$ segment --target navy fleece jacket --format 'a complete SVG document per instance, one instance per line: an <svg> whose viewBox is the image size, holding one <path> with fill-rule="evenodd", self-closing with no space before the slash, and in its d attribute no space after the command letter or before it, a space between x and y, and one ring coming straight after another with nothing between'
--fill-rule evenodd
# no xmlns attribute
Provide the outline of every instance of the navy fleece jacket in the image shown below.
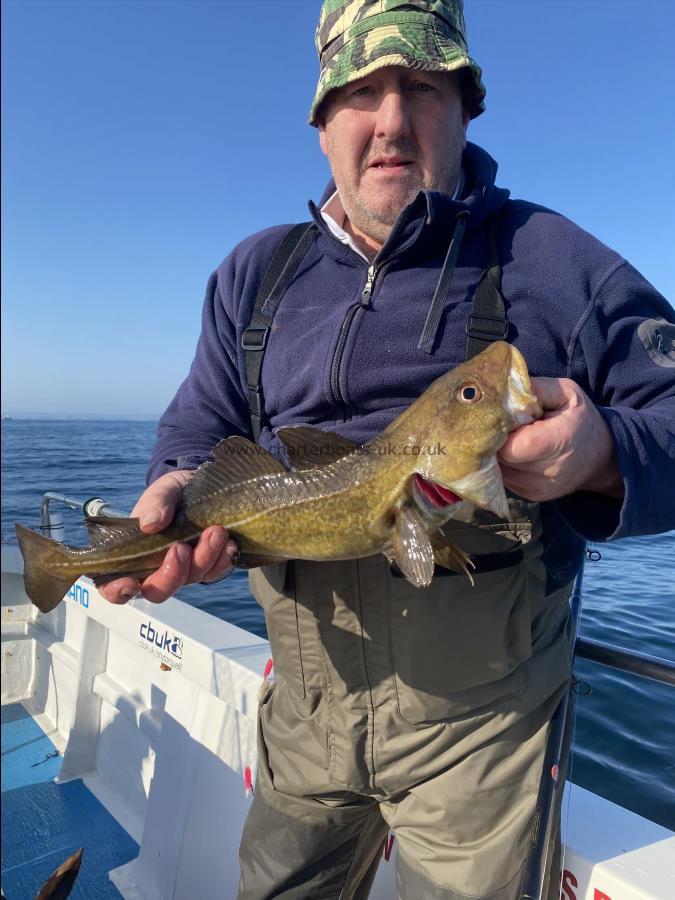
<svg viewBox="0 0 675 900"><path fill-rule="evenodd" d="M584 539L596 541L664 531L675 527L675 367L649 354L637 331L643 321L675 318L671 306L628 262L563 216L532 203L509 199L509 192L495 186L496 164L481 148L469 143L462 160L467 180L464 200L454 201L444 194L424 191L403 211L376 261L377 272L368 306L359 304L367 275L367 262L331 235L314 204L309 207L319 231L276 311L263 364L261 383L267 420L259 442L276 453L280 450L273 430L283 425L316 424L361 444L376 435L435 379L465 358L467 321L474 292L488 258L486 219L498 214L500 259L509 330L507 338L522 351L532 376L572 377L598 406L611 430L625 486L623 503L584 491L543 506L545 554L552 588L569 580L578 565ZM149 482L173 468L193 468L206 459L217 441L234 433L251 437L241 334L248 325L258 288L276 247L290 226L285 224L258 233L241 242L210 277L204 305L202 329L191 371L162 417L148 473ZM470 213L433 355L416 349L456 219L462 209ZM355 308L345 337L342 323ZM330 184L323 200L335 190Z"/></svg>

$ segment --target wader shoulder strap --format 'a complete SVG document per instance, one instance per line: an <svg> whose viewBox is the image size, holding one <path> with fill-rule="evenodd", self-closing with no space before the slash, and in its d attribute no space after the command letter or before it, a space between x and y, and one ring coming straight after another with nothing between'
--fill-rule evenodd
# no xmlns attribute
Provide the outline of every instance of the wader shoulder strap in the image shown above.
<svg viewBox="0 0 675 900"><path fill-rule="evenodd" d="M501 269L499 261L498 244L497 216L493 216L488 223L489 258L487 266L476 289L471 312L466 329L467 338L466 359L470 359L482 351L492 342L506 339L508 328L505 305L501 291Z"/></svg>
<svg viewBox="0 0 675 900"><path fill-rule="evenodd" d="M265 273L255 301L253 312L247 329L242 334L241 345L245 352L246 380L252 431L254 440L258 441L262 427L263 405L260 382L263 359L274 314L300 263L314 239L316 231L314 223L306 223L295 225L284 237L278 246Z"/></svg>

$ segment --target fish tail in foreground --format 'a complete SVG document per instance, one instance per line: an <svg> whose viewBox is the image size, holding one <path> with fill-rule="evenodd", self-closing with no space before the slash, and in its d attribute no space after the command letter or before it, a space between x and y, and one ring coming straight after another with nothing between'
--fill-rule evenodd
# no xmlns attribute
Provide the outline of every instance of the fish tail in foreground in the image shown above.
<svg viewBox="0 0 675 900"><path fill-rule="evenodd" d="M24 584L26 592L31 600L41 612L48 613L56 607L68 591L78 576L73 577L70 573L64 577L56 577L48 572L45 567L46 557L50 558L50 567L53 568L54 559L66 561L69 555L68 548L53 540L18 523L15 527L20 548L24 561Z"/></svg>
<svg viewBox="0 0 675 900"><path fill-rule="evenodd" d="M83 847L66 859L52 874L45 882L35 896L35 900L64 900L70 895L81 866L83 854Z"/></svg>

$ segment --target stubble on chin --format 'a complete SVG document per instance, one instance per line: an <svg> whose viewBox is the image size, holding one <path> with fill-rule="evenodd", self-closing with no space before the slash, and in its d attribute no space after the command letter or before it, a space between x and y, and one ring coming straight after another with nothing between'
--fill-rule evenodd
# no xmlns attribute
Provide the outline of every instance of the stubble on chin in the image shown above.
<svg viewBox="0 0 675 900"><path fill-rule="evenodd" d="M349 192L346 196L341 193L341 197L346 214L351 225L370 238L383 245L388 238L403 209L413 201L417 195L424 187L412 187L402 196L386 201L384 197L377 203L368 201L367 199Z"/></svg>
<svg viewBox="0 0 675 900"><path fill-rule="evenodd" d="M361 184L360 189L343 187L340 192L344 210L351 225L363 234L382 245L386 242L395 224L403 210L416 199L420 191L428 190L453 193L461 165L458 159L456 165L446 167L433 178L414 178L406 187L389 198L385 197L386 187L382 186L381 190L371 184L366 191Z"/></svg>
<svg viewBox="0 0 675 900"><path fill-rule="evenodd" d="M388 209L375 211L362 207L351 206L345 209L350 223L363 234L382 245L386 242L397 219L401 210Z"/></svg>

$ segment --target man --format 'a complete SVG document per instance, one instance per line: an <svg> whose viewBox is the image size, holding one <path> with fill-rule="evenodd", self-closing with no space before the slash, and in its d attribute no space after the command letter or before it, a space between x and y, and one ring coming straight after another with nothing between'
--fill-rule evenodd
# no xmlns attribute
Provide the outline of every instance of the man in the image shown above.
<svg viewBox="0 0 675 900"><path fill-rule="evenodd" d="M314 226L290 276L269 292L264 362L258 391L246 362L256 350L249 330L266 272L289 226L274 227L241 242L208 283L201 338L191 372L162 418L146 491L134 511L149 532L170 522L182 486L223 436L245 434L278 453L277 427L316 423L361 444L379 432L437 377L499 336L514 342L526 357L546 418L513 433L500 454L505 484L513 493L509 523L476 513L466 530L476 568L475 588L459 577L439 577L421 591L391 573L384 557L337 563L298 562L251 572L251 585L266 614L277 679L260 700L260 758L255 800L241 842L241 897L366 897L388 827L398 836L397 889L403 898L519 897L550 717L569 683L568 596L586 541L667 530L675 524L672 466L675 449L675 390L669 305L626 262L559 214L516 200L494 185L496 166L486 152L466 142L467 123L484 109L480 69L467 53L461 0L327 1L316 34L322 74L310 115L335 177L319 208L310 205ZM111 602L126 602L136 591L159 603L187 582L213 580L229 571L236 547L222 528L211 527L194 547L172 547L162 568L142 583L120 578L104 590Z"/></svg>

